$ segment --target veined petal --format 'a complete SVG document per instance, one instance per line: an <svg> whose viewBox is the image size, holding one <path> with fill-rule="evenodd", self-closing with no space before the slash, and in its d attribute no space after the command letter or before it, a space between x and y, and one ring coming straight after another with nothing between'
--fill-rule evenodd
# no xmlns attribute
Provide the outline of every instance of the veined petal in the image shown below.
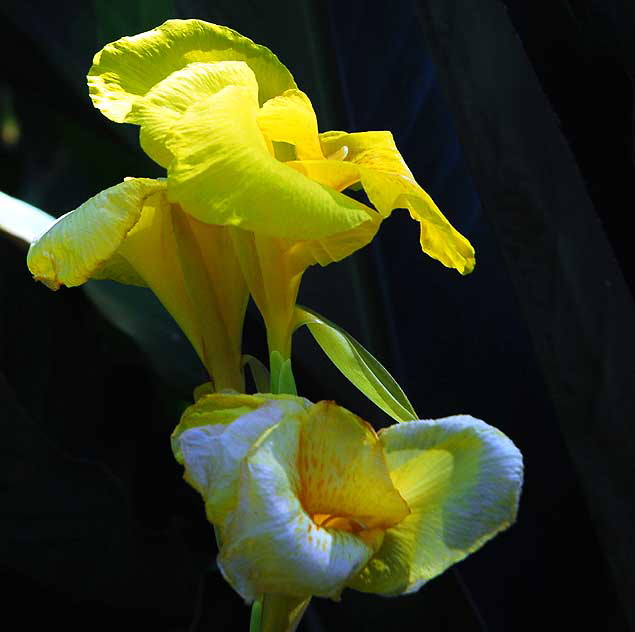
<svg viewBox="0 0 635 632"><path fill-rule="evenodd" d="M415 591L423 584L475 550L514 521L522 482L522 456L512 442L501 432L479 420L466 415L437 420L414 421L396 425L380 432L393 482L413 512L396 526L386 531L382 546L366 567L348 585L358 590L383 594L396 594Z"/></svg>
<svg viewBox="0 0 635 632"><path fill-rule="evenodd" d="M317 527L297 498L300 485L299 474L296 466L299 452L301 420L289 419L278 423L261 437L246 458L241 474L238 505L223 532L223 541L218 560L219 566L227 580L248 602L264 592L302 597L313 595L337 598L348 578L365 564L372 554L373 548L351 533L336 529Z"/></svg>
<svg viewBox="0 0 635 632"><path fill-rule="evenodd" d="M303 507L311 516L320 515L327 516L329 521L341 519L349 520L362 529L386 529L402 521L410 512L406 503L393 484L389 474L382 446L372 427L358 417L333 402L321 401L311 408L301 430L298 463L301 484L300 495Z"/></svg>
<svg viewBox="0 0 635 632"><path fill-rule="evenodd" d="M312 404L303 398L281 395L236 395L215 394L202 397L185 411L172 436L173 451L177 460L185 466L185 479L204 497L208 519L215 524L221 525L236 503L237 490L241 462L257 439L268 429L289 415L301 415Z"/></svg>
<svg viewBox="0 0 635 632"><path fill-rule="evenodd" d="M198 62L192 63L174 72L157 84L143 97L138 98L135 102L130 116L134 118L134 122L140 125L140 142L144 151L161 166L167 167L173 158L172 154L165 145L171 128L191 105L209 96L230 85L245 86L257 95L258 87L255 75L248 65L242 61L221 61L208 63Z"/></svg>
<svg viewBox="0 0 635 632"><path fill-rule="evenodd" d="M58 289L60 285L73 286L81 285L90 278L109 278L127 283L144 284L138 274L124 261L119 257L117 252L129 232L139 220L145 201L150 197L165 188L165 183L153 179L140 178L127 180L101 192L83 204L77 209L59 218L52 227L31 245L27 259L28 266L35 279L41 281L52 289Z"/></svg>
<svg viewBox="0 0 635 632"><path fill-rule="evenodd" d="M265 136L271 141L284 142L295 145L296 155L299 160L319 160L324 158L318 137L318 129L316 116L311 103L306 94L300 90L292 89L264 103L257 116L258 125Z"/></svg>
<svg viewBox="0 0 635 632"><path fill-rule="evenodd" d="M348 134L344 132L328 132L320 135L322 150L326 156L336 156L346 149L346 160L330 160L319 162L287 162L288 166L323 184L340 189L359 181L373 204L385 218L396 208L407 208L412 218L420 223L420 241L422 250L448 267L456 268L462 275L471 272L474 266L474 250L468 241L454 229L430 197L416 182L396 147L391 132L365 132Z"/></svg>
<svg viewBox="0 0 635 632"><path fill-rule="evenodd" d="M88 77L89 92L94 104L106 116L115 122L136 122L133 107L138 98L146 95L154 86L174 72L194 62L243 61L252 69L258 81L260 104L296 86L293 78L287 69L270 50L257 44L229 28L198 20L169 20L156 29L130 37L125 37L107 45L95 55Z"/></svg>
<svg viewBox="0 0 635 632"><path fill-rule="evenodd" d="M256 121L258 106L254 92L244 87L230 86L190 107L185 114L173 127L167 146L175 157L168 172L168 194L172 200L180 203L187 212L208 223L231 225L273 236L298 239L317 238L351 229L368 219L367 213L360 203L304 177L271 156Z"/></svg>

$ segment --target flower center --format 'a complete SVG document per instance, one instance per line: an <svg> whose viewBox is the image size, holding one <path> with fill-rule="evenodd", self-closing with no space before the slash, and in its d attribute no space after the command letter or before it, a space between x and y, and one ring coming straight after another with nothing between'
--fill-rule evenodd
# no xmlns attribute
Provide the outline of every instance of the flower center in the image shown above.
<svg viewBox="0 0 635 632"><path fill-rule="evenodd" d="M340 516L332 514L314 513L312 519L317 527L332 528L343 531L345 531L356 534L369 528L361 521L353 517L345 516Z"/></svg>

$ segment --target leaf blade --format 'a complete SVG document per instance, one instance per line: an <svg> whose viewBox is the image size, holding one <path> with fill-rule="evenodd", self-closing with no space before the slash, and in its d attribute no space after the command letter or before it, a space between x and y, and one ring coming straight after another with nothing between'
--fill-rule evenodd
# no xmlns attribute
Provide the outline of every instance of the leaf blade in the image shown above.
<svg viewBox="0 0 635 632"><path fill-rule="evenodd" d="M295 330L305 324L318 344L339 370L363 393L381 409L398 422L410 421L419 418L402 389L383 365L354 338L341 328L308 308L297 305L295 315Z"/></svg>

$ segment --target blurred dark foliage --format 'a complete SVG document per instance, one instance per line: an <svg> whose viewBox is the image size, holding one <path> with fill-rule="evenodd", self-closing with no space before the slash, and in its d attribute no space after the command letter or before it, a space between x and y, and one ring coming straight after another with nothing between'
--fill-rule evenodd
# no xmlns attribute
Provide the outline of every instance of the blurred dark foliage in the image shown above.
<svg viewBox="0 0 635 632"><path fill-rule="evenodd" d="M635 33L632 6L618 0L539 3L434 1L368 2L151 0L29 3L6 0L0 7L0 189L58 216L126 176L159 176L161 171L139 150L134 128L111 123L90 105L84 79L93 54L108 41L154 27L169 17L196 17L227 25L274 50L313 100L321 129L390 129L417 178L477 249L477 270L466 279L419 254L417 228L403 211L384 223L378 240L347 262L307 272L300 300L345 328L386 364L425 418L467 411L503 429L524 452L526 481L517 525L414 595L390 600L346 591L340 604L314 599L301 630L440 630L599 629L621 632L635 621L632 603L624 597L633 581L633 471L624 455L633 443L632 366L621 362L634 339L623 327L633 305L610 247L626 273L629 186L633 181L632 87ZM16 614L23 630L61 624L68 630L134 629L179 630L247 629L248 611L215 569L215 542L198 497L184 482L170 451L169 435L204 374L191 351L148 296L93 283L88 292L64 289L55 294L31 281L20 245L0 236L0 508L0 564L6 621ZM332 398L380 426L389 421L342 379L305 333L298 333L294 361L301 393L313 399ZM579 265L595 266L613 288L609 297L592 284L575 283L572 326L559 315L558 296L569 297L570 285L549 287L569 261L574 282ZM592 306L619 302L627 306L619 318L587 333L578 356L576 325ZM547 217L539 216L546 171L581 207L555 195ZM257 313L249 311L246 350L264 359L263 332ZM598 233L585 263L575 246L592 215ZM476 109L491 102L491 120ZM469 52L481 37L482 58ZM512 143L514 130L529 143ZM496 58L501 41L510 49Z"/></svg>

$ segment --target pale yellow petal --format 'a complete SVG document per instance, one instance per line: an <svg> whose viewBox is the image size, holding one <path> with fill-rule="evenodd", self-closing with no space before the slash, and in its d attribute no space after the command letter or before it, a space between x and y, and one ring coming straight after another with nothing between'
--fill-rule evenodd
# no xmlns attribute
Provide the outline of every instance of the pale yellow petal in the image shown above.
<svg viewBox="0 0 635 632"><path fill-rule="evenodd" d="M237 491L241 462L257 439L268 429L286 417L300 414L311 405L308 401L298 397L265 395L236 395L214 394L205 396L186 410L172 436L172 445L175 458L185 466L185 478L204 498L208 519L215 524L222 525L229 511L233 509L237 500Z"/></svg>
<svg viewBox="0 0 635 632"><path fill-rule="evenodd" d="M107 278L140 284L142 278L118 258L120 248L129 232L138 223L145 201L150 197L165 188L165 183L150 179L140 178L127 180L98 194L74 210L58 219L52 227L31 245L27 259L28 266L35 279L41 281L53 289L58 289L60 285L77 286L92 278Z"/></svg>
<svg viewBox="0 0 635 632"><path fill-rule="evenodd" d="M130 37L125 37L107 45L95 55L88 77L89 91L94 104L107 117L117 122L136 122L133 107L137 100L145 95L157 84L173 73L194 62L243 61L252 69L258 81L260 104L295 86L295 82L287 69L270 50L253 42L229 28L198 20L169 20L155 29Z"/></svg>
<svg viewBox="0 0 635 632"><path fill-rule="evenodd" d="M412 513L396 526L386 531L382 546L362 572L348 584L361 591L385 594L396 594L415 591L424 583L474 551L514 521L522 482L522 456L512 442L499 431L479 420L464 415L437 420L408 422L391 427L380 433L394 484L408 503Z"/></svg>

